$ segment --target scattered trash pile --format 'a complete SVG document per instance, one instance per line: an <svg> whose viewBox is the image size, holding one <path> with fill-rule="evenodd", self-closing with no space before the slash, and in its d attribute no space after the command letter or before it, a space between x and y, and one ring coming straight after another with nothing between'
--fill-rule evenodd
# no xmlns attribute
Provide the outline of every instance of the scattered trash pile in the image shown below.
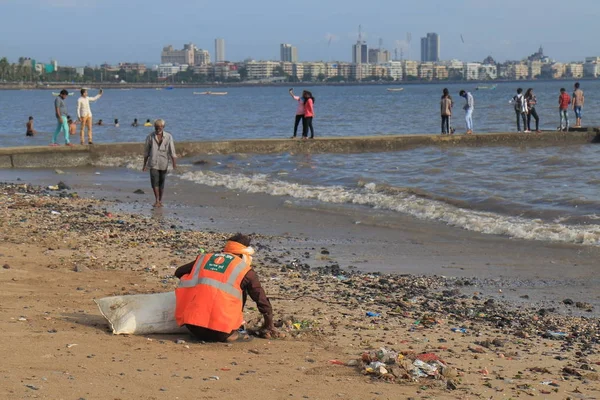
<svg viewBox="0 0 600 400"><path fill-rule="evenodd" d="M364 308L366 317L371 318L371 324L381 325L394 318L399 319L408 318L414 321L410 331L434 328L444 323L456 326L455 333L477 332L484 326L496 328L504 334L510 334L522 338L541 337L586 345L600 343L600 319L591 317L575 317L557 314L556 309L540 308L535 306L515 308L508 303L496 300L473 289L479 283L475 278L402 275L390 275L379 273L365 273L355 270L342 270L336 265L314 268L296 258L280 269L280 273L317 284L316 289L307 285L296 286L281 284L279 288L292 298L313 297L325 303L340 305L351 309Z"/></svg>
<svg viewBox="0 0 600 400"><path fill-rule="evenodd" d="M445 387L451 390L456 390L458 374L456 370L449 366L440 357L433 353L428 353L416 354L413 352L407 352L399 353L382 347L381 349L364 352L360 360L353 360L346 365L351 366L357 365L363 374L371 376L375 379L383 380L388 382L407 383L417 383L422 385L440 388Z"/></svg>
<svg viewBox="0 0 600 400"><path fill-rule="evenodd" d="M287 316L274 322L274 324L278 331L276 339L282 339L287 337L297 339L309 336L314 337L318 337L323 334L322 330L318 325L318 321L304 319L300 319L294 316ZM273 338L271 334L263 331L258 328L249 328L248 331L251 335L269 339ZM259 325L262 321L262 317L258 317L256 320L250 321L250 325Z"/></svg>

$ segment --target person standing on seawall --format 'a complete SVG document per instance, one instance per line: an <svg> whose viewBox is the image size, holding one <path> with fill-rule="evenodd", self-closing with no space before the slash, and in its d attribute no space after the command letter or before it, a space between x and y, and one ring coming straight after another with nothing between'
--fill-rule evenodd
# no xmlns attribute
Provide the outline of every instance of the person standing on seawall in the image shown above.
<svg viewBox="0 0 600 400"><path fill-rule="evenodd" d="M290 88L289 91L290 96L295 100L298 102L295 119L294 128L292 139L295 139L297 135L297 130L300 123L300 122L304 123L303 122L305 112L304 101L302 97L294 95L293 90L293 88ZM304 96L304 92L303 91L302 96Z"/></svg>
<svg viewBox="0 0 600 400"><path fill-rule="evenodd" d="M527 103L524 96L522 92L523 92L522 88L517 88L517 95L514 96L512 100L514 107L516 117L517 131L522 133L520 123L522 118L523 125L523 129L527 134L529 131L527 125Z"/></svg>
<svg viewBox="0 0 600 400"><path fill-rule="evenodd" d="M162 200L166 177L168 170L169 159L171 160L173 169L176 169L176 155L174 142L171 134L164 131L165 121L161 119L157 119L154 124L155 131L148 135L145 143L143 171L150 169L151 184L155 197L154 207L163 207Z"/></svg>
<svg viewBox="0 0 600 400"><path fill-rule="evenodd" d="M534 93L532 88L528 88L525 94L525 99L527 103L528 112L527 115L527 131L532 132L531 125L531 116L535 119L535 133L542 133L539 129L539 117L535 107L537 103L537 99Z"/></svg>
<svg viewBox="0 0 600 400"><path fill-rule="evenodd" d="M463 108L465 110L465 114L466 128L467 129L466 134L473 134L473 123L472 116L474 109L474 99L471 93L464 90L461 90L459 93L460 96L465 98L466 102Z"/></svg>
<svg viewBox="0 0 600 400"><path fill-rule="evenodd" d="M55 114L57 121L57 126L53 136L52 142L49 146L58 146L57 140L60 132L64 130L65 141L65 145L72 146L70 142L69 135L69 128L67 120L67 116L68 114L66 105L65 100L69 94L67 90L63 89L55 100L54 104Z"/></svg>
<svg viewBox="0 0 600 400"><path fill-rule="evenodd" d="M581 128L582 113L582 109L584 105L584 99L585 101L583 90L580 89L580 83L576 82L574 85L574 91L572 97L572 102L573 108L576 118L576 123L575 128Z"/></svg>
<svg viewBox="0 0 600 400"><path fill-rule="evenodd" d="M307 139L308 135L309 128L311 133L310 139L314 139L314 131L312 122L314 115L314 103L315 99L310 91L303 91L304 104L304 108L303 131L303 139Z"/></svg>
<svg viewBox="0 0 600 400"><path fill-rule="evenodd" d="M571 103L571 99L570 97L564 88L561 88L559 97L558 101L559 105L560 121L560 125L558 130L567 132L569 130L568 109ZM564 124L562 123L564 119Z"/></svg>
<svg viewBox="0 0 600 400"><path fill-rule="evenodd" d="M453 102L452 98L449 94L448 88L444 88L443 93L440 104L441 108L441 124L442 134L453 134L450 130L449 122L452 112Z"/></svg>
<svg viewBox="0 0 600 400"><path fill-rule="evenodd" d="M92 122L92 114L89 102L95 102L101 97L103 93L102 89L99 90L99 95L92 97L88 97L87 89L81 89L81 95L78 100L77 109L77 115L78 119L81 123L80 136L80 144L84 146L84 139L85 129L87 126L88 132L88 144L93 145Z"/></svg>

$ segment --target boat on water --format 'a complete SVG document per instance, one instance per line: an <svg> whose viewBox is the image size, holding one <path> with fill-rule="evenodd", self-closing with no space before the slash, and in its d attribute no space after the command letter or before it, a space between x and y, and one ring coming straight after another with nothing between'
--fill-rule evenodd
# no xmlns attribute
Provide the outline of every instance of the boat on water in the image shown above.
<svg viewBox="0 0 600 400"><path fill-rule="evenodd" d="M478 86L477 85L476 90L492 90L496 89L497 85L493 85L491 86Z"/></svg>
<svg viewBox="0 0 600 400"><path fill-rule="evenodd" d="M58 92L52 92L52 95L56 97L60 95L60 93ZM73 96L75 94L74 92L70 92L69 95L69 96Z"/></svg>
<svg viewBox="0 0 600 400"><path fill-rule="evenodd" d="M206 95L221 96L226 95L229 93L227 92L217 92L207 91L205 92L193 92L194 95Z"/></svg>
<svg viewBox="0 0 600 400"><path fill-rule="evenodd" d="M387 91L390 92L400 92L404 90L404 88L387 88Z"/></svg>

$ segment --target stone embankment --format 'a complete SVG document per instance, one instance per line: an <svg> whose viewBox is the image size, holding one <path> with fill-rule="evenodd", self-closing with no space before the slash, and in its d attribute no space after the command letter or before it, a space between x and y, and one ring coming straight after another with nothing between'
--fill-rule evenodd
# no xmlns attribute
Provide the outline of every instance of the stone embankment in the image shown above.
<svg viewBox="0 0 600 400"><path fill-rule="evenodd" d="M199 155L244 153L251 154L300 153L351 153L401 151L424 146L442 146L447 147L464 146L548 146L593 143L600 142L600 128L589 128L570 131L566 133L551 131L538 134L494 133L474 135L435 135L429 134L318 138L314 140L268 139L246 139L217 141L177 142L177 152L180 157L187 157ZM139 157L143 151L143 143L109 143L90 146L56 147L12 147L0 148L0 168L43 168L76 167L96 164L105 159L116 158Z"/></svg>

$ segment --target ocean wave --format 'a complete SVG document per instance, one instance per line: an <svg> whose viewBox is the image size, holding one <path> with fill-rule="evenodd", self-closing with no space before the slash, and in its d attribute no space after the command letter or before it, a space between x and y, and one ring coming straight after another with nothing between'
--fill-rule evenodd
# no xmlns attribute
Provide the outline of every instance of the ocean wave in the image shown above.
<svg viewBox="0 0 600 400"><path fill-rule="evenodd" d="M179 178L200 184L225 187L229 189L253 193L263 193L275 196L289 196L294 198L315 200L327 203L352 204L405 213L424 220L440 221L452 226L481 233L508 236L513 238L593 245L600 245L600 225L566 225L534 219L503 215L491 212L473 210L456 206L430 197L414 189L408 189L387 187L373 183L361 183L358 188L352 189L341 186L314 186L272 179L266 174L256 174L248 176L240 174L222 174L209 171L195 171L182 174Z"/></svg>

